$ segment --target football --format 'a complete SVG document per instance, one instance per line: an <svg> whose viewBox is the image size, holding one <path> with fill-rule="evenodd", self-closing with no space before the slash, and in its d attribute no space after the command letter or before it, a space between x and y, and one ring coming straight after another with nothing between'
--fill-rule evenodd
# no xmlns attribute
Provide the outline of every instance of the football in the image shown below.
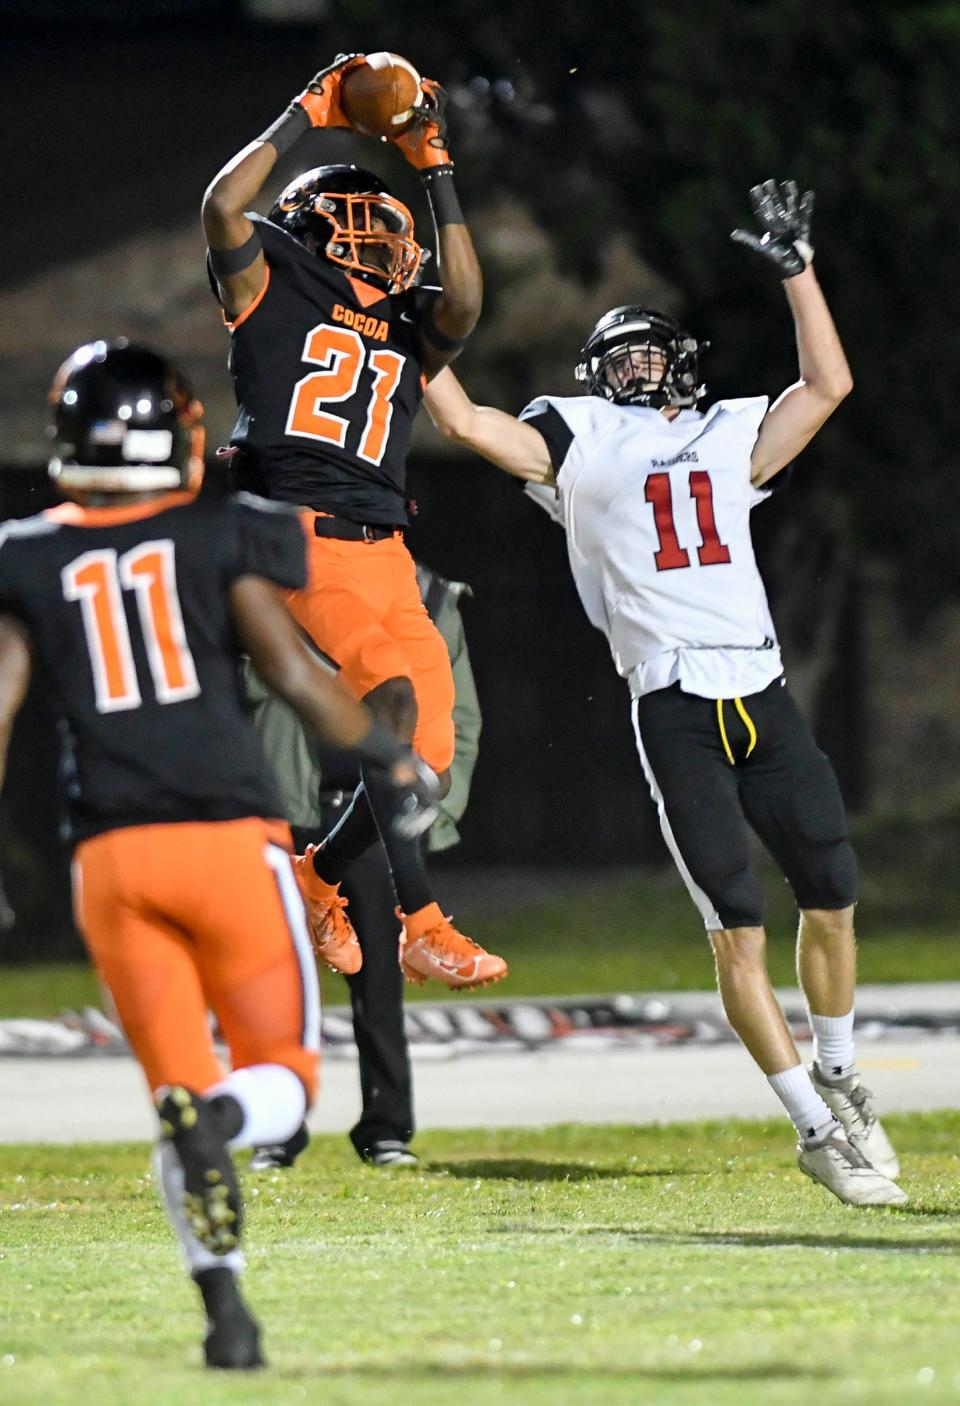
<svg viewBox="0 0 960 1406"><path fill-rule="evenodd" d="M407 60L394 53L380 51L366 56L364 62L351 70L344 76L341 93L343 109L354 129L362 135L381 137L399 135L409 127L423 98L419 74Z"/></svg>

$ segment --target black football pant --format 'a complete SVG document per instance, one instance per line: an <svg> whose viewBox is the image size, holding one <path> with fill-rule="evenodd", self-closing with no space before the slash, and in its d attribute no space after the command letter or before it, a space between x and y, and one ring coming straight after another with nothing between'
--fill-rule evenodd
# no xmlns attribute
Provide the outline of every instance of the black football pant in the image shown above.
<svg viewBox="0 0 960 1406"><path fill-rule="evenodd" d="M644 695L633 703L634 726L643 768L658 808L663 835L686 885L709 930L764 925L765 895L748 853L748 826L758 835L791 886L800 909L842 910L857 901L857 863L848 838L844 806L832 764L816 743L782 676L762 691L741 698L707 699L683 692L678 685Z"/></svg>
<svg viewBox="0 0 960 1406"><path fill-rule="evenodd" d="M404 1021L403 988L404 982L398 958L400 924L395 914L396 897L386 854L379 840L347 867L341 891L349 901L349 914L363 951L363 964L358 974L346 978L350 992L355 1040L358 1048L362 1104L361 1116L349 1135L359 1155L378 1140L410 1141L414 1130L411 1070ZM294 840L299 852L317 836L313 833L294 829ZM321 834L337 820L337 809L325 806Z"/></svg>

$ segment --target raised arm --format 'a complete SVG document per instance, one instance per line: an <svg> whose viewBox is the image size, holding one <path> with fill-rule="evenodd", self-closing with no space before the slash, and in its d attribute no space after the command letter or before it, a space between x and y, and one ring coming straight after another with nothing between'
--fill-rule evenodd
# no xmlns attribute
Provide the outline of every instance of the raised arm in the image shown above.
<svg viewBox="0 0 960 1406"><path fill-rule="evenodd" d="M753 249L775 267L781 277L795 324L800 379L781 394L764 418L751 459L751 482L759 487L794 460L853 387L851 372L825 299L814 272L810 228L814 197L809 190L799 201L796 183L767 181L750 191L754 212L763 231L762 237L738 228L730 237Z"/></svg>
<svg viewBox="0 0 960 1406"><path fill-rule="evenodd" d="M15 618L0 614L0 787L4 780L9 746L14 720L27 694L31 672L31 654L27 636L23 628Z"/></svg>
<svg viewBox="0 0 960 1406"><path fill-rule="evenodd" d="M443 292L426 314L420 330L423 365L428 378L433 376L456 357L479 320L482 304L483 288L481 268L456 195L453 176L454 166L448 150L445 91L431 79L423 80L424 101L412 127L392 141L421 175L436 227L439 274Z"/></svg>
<svg viewBox="0 0 960 1406"><path fill-rule="evenodd" d="M478 406L471 401L453 372L448 368L439 373L427 386L423 402L435 425L444 436L471 449L514 477L537 483L554 483L554 474L550 454L544 437L531 425L495 408Z"/></svg>
<svg viewBox="0 0 960 1406"><path fill-rule="evenodd" d="M224 166L204 193L202 219L210 254L211 269L220 289L221 300L228 315L236 317L253 302L263 287L266 275L264 254L254 226L244 213L260 191L279 158L311 127L349 127L340 103L340 87L344 73L363 60L361 55L339 55L330 66L321 71L273 124Z"/></svg>

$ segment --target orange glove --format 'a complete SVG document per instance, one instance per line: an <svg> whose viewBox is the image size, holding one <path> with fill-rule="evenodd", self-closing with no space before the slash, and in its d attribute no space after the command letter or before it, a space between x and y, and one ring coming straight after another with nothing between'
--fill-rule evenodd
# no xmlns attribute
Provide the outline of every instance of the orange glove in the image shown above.
<svg viewBox="0 0 960 1406"><path fill-rule="evenodd" d="M294 99L307 113L313 128L350 128L350 123L341 107L341 85L344 74L364 62L364 54L339 54L333 62L315 75L305 90Z"/></svg>
<svg viewBox="0 0 960 1406"><path fill-rule="evenodd" d="M408 162L423 173L440 168L452 170L454 164L447 148L447 122L446 117L447 93L435 80L425 79L421 83L424 99L416 114L412 125L403 133L390 139L401 151Z"/></svg>

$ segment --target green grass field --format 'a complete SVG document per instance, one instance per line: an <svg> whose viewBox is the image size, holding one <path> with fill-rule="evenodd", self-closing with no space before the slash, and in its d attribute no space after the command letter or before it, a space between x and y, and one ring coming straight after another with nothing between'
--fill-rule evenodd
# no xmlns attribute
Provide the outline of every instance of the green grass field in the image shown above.
<svg viewBox="0 0 960 1406"><path fill-rule="evenodd" d="M510 961L510 978L495 990L498 997L577 994L586 992L698 990L713 986L712 960L699 917L672 871L627 883L590 890L501 914L461 914L463 929ZM860 979L866 982L960 980L960 947L957 922L939 911L922 918L887 898L872 900L868 893L859 913ZM94 977L84 962L19 966L0 966L0 1016L56 1016L62 1009L100 1003ZM776 984L794 984L793 953L796 914L785 886L768 878L770 966ZM348 1002L345 983L334 975L324 978L324 999L332 1006ZM409 1000L441 999L445 993L433 982L422 988L406 986ZM458 995L457 999L491 1000L491 991Z"/></svg>
<svg viewBox="0 0 960 1406"><path fill-rule="evenodd" d="M379 1172L354 1162L341 1139L316 1139L297 1171L246 1176L249 1215L247 1294L264 1321L271 1368L251 1377L218 1377L199 1368L199 1319L147 1175L145 1147L0 1148L0 1398L6 1406L160 1406L411 1401L420 1406L560 1406L653 1402L667 1406L948 1402L960 1401L960 1344L956 1324L960 1277L960 1115L891 1118L913 1204L902 1212L849 1210L799 1176L783 1123L423 1134L417 1143L426 1162L421 1172Z"/></svg>

